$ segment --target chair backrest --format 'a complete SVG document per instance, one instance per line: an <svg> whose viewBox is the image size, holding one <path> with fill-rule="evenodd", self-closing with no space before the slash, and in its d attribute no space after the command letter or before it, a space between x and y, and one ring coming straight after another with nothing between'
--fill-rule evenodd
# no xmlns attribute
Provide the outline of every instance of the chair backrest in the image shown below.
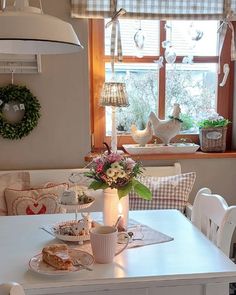
<svg viewBox="0 0 236 295"><path fill-rule="evenodd" d="M230 253L230 249L232 236L236 225L236 206L228 206L224 198L216 194L212 194L210 189L206 188L201 188L198 192L194 200L191 218L192 223L198 227L202 232L204 234L218 247L229 257Z"/></svg>

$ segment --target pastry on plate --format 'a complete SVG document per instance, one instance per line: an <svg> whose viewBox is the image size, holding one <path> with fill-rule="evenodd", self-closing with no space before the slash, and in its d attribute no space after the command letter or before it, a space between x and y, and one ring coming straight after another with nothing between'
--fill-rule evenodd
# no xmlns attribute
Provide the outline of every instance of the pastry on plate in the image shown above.
<svg viewBox="0 0 236 295"><path fill-rule="evenodd" d="M72 269L73 265L70 255L69 256L68 246L64 244L51 244L51 245L44 247L42 251L42 258L44 262L50 265L59 270L68 270Z"/></svg>

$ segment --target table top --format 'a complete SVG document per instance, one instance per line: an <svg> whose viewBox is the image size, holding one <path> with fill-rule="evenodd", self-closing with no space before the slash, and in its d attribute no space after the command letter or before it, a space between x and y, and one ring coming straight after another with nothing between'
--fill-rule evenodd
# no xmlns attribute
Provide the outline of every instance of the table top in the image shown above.
<svg viewBox="0 0 236 295"><path fill-rule="evenodd" d="M140 223L145 224L167 235L171 236L175 239L169 242L128 249L116 256L113 263L104 265L100 264L94 264L92 272L83 270L76 273L57 277L48 276L32 272L28 268L28 262L30 258L39 253L46 244L59 242L40 228L40 226L53 224L60 221L73 219L74 214L39 215L31 216L8 216L0 217L0 231L1 235L0 244L0 282L15 281L22 284L26 290L31 290L44 287L64 287L74 285L78 286L87 285L102 284L107 282L111 283L143 281L150 281L161 282L177 280L216 280L226 282L230 282L236 280L236 266L196 228L178 210L154 210L150 211L130 211L130 217ZM98 217L97 213L93 213L94 218Z"/></svg>

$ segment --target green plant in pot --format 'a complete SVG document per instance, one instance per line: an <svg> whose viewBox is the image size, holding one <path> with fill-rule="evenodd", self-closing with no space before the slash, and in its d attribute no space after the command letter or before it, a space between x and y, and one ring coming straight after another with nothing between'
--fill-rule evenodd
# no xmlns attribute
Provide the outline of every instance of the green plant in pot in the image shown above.
<svg viewBox="0 0 236 295"><path fill-rule="evenodd" d="M227 119L226 119L218 114L219 113L216 113L212 114L208 117L198 122L199 130L199 135L201 150L204 152L224 152L226 148L226 143L227 127L229 123L232 123Z"/></svg>

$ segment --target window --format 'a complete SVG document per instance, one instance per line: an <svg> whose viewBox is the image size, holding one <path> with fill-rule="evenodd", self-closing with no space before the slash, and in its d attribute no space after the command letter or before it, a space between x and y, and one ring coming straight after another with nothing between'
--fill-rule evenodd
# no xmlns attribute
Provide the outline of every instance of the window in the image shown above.
<svg viewBox="0 0 236 295"><path fill-rule="evenodd" d="M232 120L232 96L233 64L230 60L230 45L231 37L228 31L220 59L221 72L218 76L218 42L217 29L220 24L216 21L178 21L136 20L120 19L123 51L123 63L115 62L115 81L125 81L129 97L130 107L117 108L118 146L133 142L129 133L131 124L135 123L139 129L144 129L150 111L155 111L159 118L164 119L171 115L174 102L180 103L181 108L181 117L183 121L181 134L177 137L187 137L195 143L198 139L198 129L195 122L213 110ZM92 118L93 148L102 148L104 141L109 142L111 131L111 109L99 106L99 99L103 82L111 80L110 29L104 29L106 20L90 20L90 58L91 80L91 96L92 100L91 109ZM225 87L219 87L219 83L223 78L222 68L226 62L231 66L230 75ZM143 50L138 50L133 38L139 34L145 36ZM166 60L168 60L160 70L157 62L161 56L165 56L165 51L169 51ZM170 41L174 47L162 48L166 40ZM230 131L228 135L230 140Z"/></svg>

